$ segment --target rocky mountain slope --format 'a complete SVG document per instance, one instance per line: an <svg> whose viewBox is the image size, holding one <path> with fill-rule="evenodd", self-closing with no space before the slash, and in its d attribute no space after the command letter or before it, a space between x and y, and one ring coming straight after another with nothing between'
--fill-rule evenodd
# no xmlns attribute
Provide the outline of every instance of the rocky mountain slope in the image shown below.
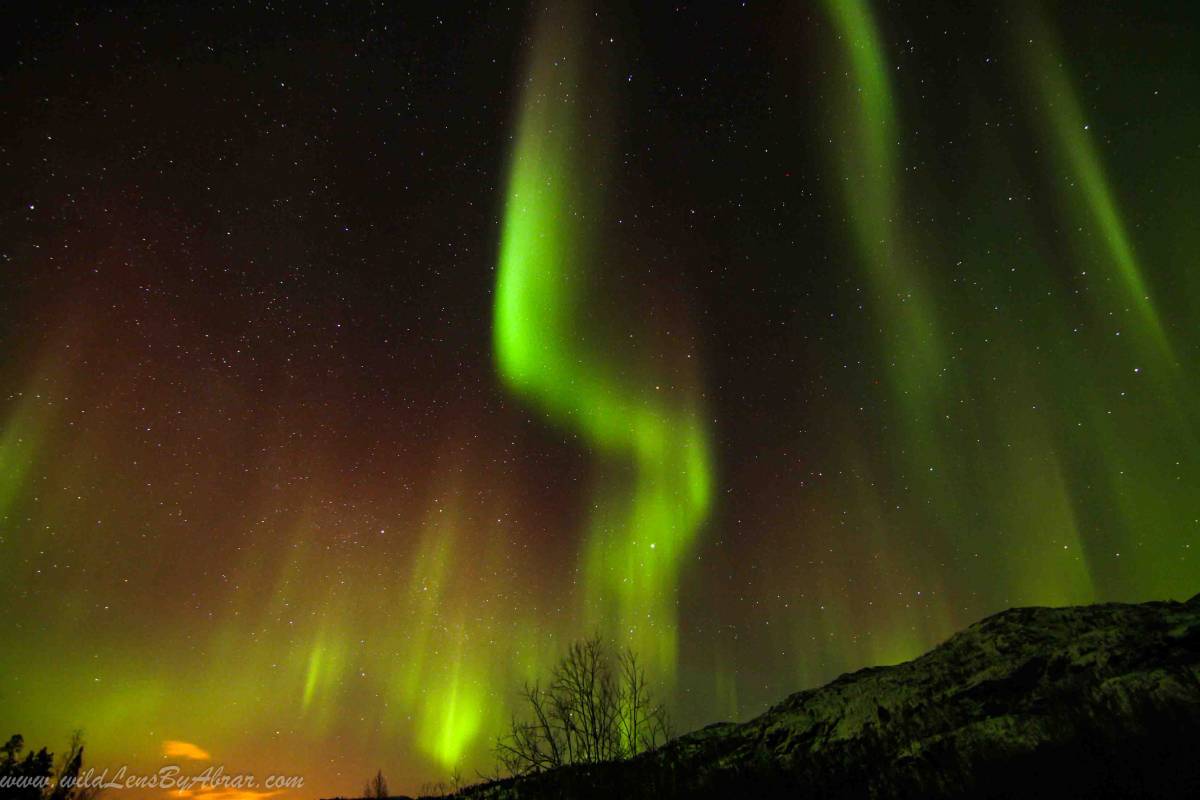
<svg viewBox="0 0 1200 800"><path fill-rule="evenodd" d="M921 657L896 666L860 670L819 688L796 693L752 721L712 725L627 762L576 767L474 787L464 794L477 800L541 800L545 798L771 798L1200 797L1200 595L1185 603L1104 604L1084 607L1013 609L982 620Z"/></svg>

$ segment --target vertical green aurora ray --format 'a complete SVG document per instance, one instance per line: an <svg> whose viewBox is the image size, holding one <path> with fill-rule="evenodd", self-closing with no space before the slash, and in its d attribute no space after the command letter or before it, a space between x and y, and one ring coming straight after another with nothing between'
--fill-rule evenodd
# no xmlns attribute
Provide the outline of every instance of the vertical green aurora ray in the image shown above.
<svg viewBox="0 0 1200 800"><path fill-rule="evenodd" d="M854 242L876 304L890 388L900 414L890 446L920 503L910 521L935 536L935 548L909 565L912 575L923 583L941 574L940 559L961 549L960 526L987 506L1000 524L990 547L1010 547L1042 556L1046 542L1012 537L1014 531L1035 530L1064 548L1047 556L1061 570L1062 586L1024 578L1019 572L1004 576L1010 592L1042 602L1084 602L1094 596L1092 577L1060 469L1051 448L1036 441L1019 450L1002 449L982 472L996 471L987 481L963 480L961 469L979 460L979 441L1013 437L1013 431L988 421L1004 419L1008 412L997 408L997 416L970 420L963 410L971 395L966 384L957 384L951 372L952 353L942 332L955 324L942 316L957 305L939 301L939 294L922 267L923 254L908 235L902 177L899 168L899 123L885 48L867 0L826 0L825 8L839 42L841 65L833 74L839 108L832 118L842 137L835 145L836 162ZM932 630L903 643L884 644L872 657L886 659L932 644ZM1029 498L1037 513L1014 514L1008 498L995 496L999 484L1009 493ZM964 439L958 431L964 426L979 427L981 440ZM891 636L910 627L898 619L892 624ZM886 553L887 541L876 535L875 548ZM958 339L958 356L966 339Z"/></svg>
<svg viewBox="0 0 1200 800"><path fill-rule="evenodd" d="M825 0L824 7L837 41L830 79L829 123L835 132L831 149L857 260L880 336L876 352L893 405L884 426L891 431L887 449L894 470L905 477L913 497L922 499L912 504L912 523L927 531L927 557L912 564L912 579L926 583L940 572L939 559L955 546L955 532L944 525L944 520L964 517L967 502L944 477L955 465L955 441L947 426L956 398L935 288L909 233L899 159L899 125L886 51L867 0ZM905 648L887 647L889 655Z"/></svg>
<svg viewBox="0 0 1200 800"><path fill-rule="evenodd" d="M60 367L51 365L48 358L38 359L38 366L27 386L10 408L0 427L0 523L4 522L6 517L24 494L31 470L38 458L47 430L51 429L58 413L58 407L66 385ZM3 566L5 559L0 559L0 573Z"/></svg>
<svg viewBox="0 0 1200 800"><path fill-rule="evenodd" d="M688 385L664 392L671 380L652 381L644 363L626 364L605 347L603 331L590 326L593 283L601 259L597 231L604 159L585 126L592 104L578 69L584 55L574 18L561 11L543 18L537 30L510 169L496 283L493 338L496 369L507 387L540 410L551 423L576 432L601 458L601 477L582 560L585 579L585 615L590 623L627 640L668 676L673 670L677 646L675 597L681 563L708 512L712 480L708 436L696 395Z"/></svg>
<svg viewBox="0 0 1200 800"><path fill-rule="evenodd" d="M40 431L23 402L10 417L0 432L0 520L4 519L23 487L28 470L36 452L36 440Z"/></svg>
<svg viewBox="0 0 1200 800"><path fill-rule="evenodd" d="M1024 63L1040 104L1042 117L1069 179L1071 197L1082 197L1084 211L1081 215L1075 202L1068 202L1070 212L1085 219L1097 230L1124 297L1136 309L1138 331L1173 367L1178 366L1111 186L1069 73L1061 58L1061 49L1048 24L1040 17L1032 15L1025 27Z"/></svg>
<svg viewBox="0 0 1200 800"><path fill-rule="evenodd" d="M917 267L901 226L902 213L896 159L897 120L885 53L868 4L863 0L825 0L825 6L840 42L846 70L837 87L842 97L836 121L843 132L841 142L836 145L839 175L854 237L889 340L886 356L892 360L891 380L900 402L917 426L928 430L922 419L936 400L943 354L927 282Z"/></svg>
<svg viewBox="0 0 1200 800"><path fill-rule="evenodd" d="M942 476L953 462L953 450L944 430L953 392L933 288L906 229L901 174L897 166L899 128L885 50L867 0L825 0L825 7L837 37L840 54L833 80L834 92L830 119L839 137L834 143L834 158L855 247L882 336L877 350L894 403L895 436L891 446L896 468L909 477L914 490L933 500L933 509L957 517L963 499L948 487ZM936 532L935 521L927 519L918 523Z"/></svg>
<svg viewBox="0 0 1200 800"><path fill-rule="evenodd" d="M441 673L426 692L418 717L419 729L418 741L426 752L446 767L460 766L462 760L478 737L484 724L485 711L489 703L484 691L486 679L472 670L471 662L464 652L467 635L464 627L460 624L452 637L454 652L442 654L447 663L442 665Z"/></svg>
<svg viewBox="0 0 1200 800"><path fill-rule="evenodd" d="M1151 594L1132 597L1186 595L1194 578L1181 566L1179 542L1161 532L1179 528L1190 494L1177 488L1188 483L1189 455L1197 450L1197 431L1192 406L1194 379L1180 355L1188 350L1188 326L1167 326L1154 296L1155 279L1172 279L1161 259L1142 259L1121 208L1121 187L1109 179L1104 162L1110 157L1120 164L1119 148L1106 157L1102 138L1089 115L1051 19L1031 6L1018 27L1013 52L1031 90L1033 120L1050 143L1044 161L1058 192L1064 232L1077 275L1085 276L1094 324L1111 338L1100 361L1087 352L1068 351L1062 355L1087 365L1065 389L1082 432L1066 436L1070 451L1065 466L1077 493L1086 497L1098 491L1105 503L1083 503L1083 512L1098 533L1094 537L1096 582L1101 595L1110 596L1132 584ZM1153 193L1126 195L1161 230L1167 229ZM1130 391L1114 391L1130 372L1139 378ZM1153 251L1156 237L1143 237L1142 245Z"/></svg>

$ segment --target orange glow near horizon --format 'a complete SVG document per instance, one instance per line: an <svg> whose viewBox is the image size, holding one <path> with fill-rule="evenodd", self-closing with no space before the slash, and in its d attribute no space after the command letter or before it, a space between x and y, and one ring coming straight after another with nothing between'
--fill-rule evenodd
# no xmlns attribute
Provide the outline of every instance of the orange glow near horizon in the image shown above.
<svg viewBox="0 0 1200 800"><path fill-rule="evenodd" d="M169 758L176 757L205 761L212 759L210 754L196 745L188 742L176 740L166 740L163 744L163 752L164 756Z"/></svg>

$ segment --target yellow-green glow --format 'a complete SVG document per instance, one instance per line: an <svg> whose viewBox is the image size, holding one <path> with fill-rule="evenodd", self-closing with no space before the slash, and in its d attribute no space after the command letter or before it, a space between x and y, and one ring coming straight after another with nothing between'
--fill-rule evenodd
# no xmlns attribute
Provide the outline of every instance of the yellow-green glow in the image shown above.
<svg viewBox="0 0 1200 800"><path fill-rule="evenodd" d="M301 709L307 712L316 708L319 712L316 722L327 724L326 715L336 707L339 684L345 673L345 648L337 637L323 631L318 636L310 651L305 671L303 694L301 700ZM314 704L318 699L322 702Z"/></svg>
<svg viewBox="0 0 1200 800"><path fill-rule="evenodd" d="M306 709L309 707L312 701L320 675L322 658L322 648L318 645L313 648L310 654L302 701L302 707Z"/></svg>
<svg viewBox="0 0 1200 800"><path fill-rule="evenodd" d="M1008 412L1000 431L1006 444L1004 460L986 463L988 485L993 488L998 530L1008 532L1007 550L1013 557L1006 567L1005 583L1013 594L1029 604L1060 606L1093 602L1096 596L1087 553L1058 456L1049 445L1053 435L1037 412L1040 402L1035 396L1025 395Z"/></svg>
<svg viewBox="0 0 1200 800"><path fill-rule="evenodd" d="M424 749L446 767L458 767L464 754L480 733L488 700L483 683L468 674L463 659L464 638L461 629L456 638L455 653L442 655L450 662L441 664L437 676L431 676L431 682L421 704L419 728L419 741Z"/></svg>
<svg viewBox="0 0 1200 800"><path fill-rule="evenodd" d="M392 672L394 685L393 696L397 708L411 713L416 723L416 740L421 750L444 768L460 767L464 756L473 746L480 744L488 699L483 694L494 673L503 673L504 663L487 652L467 654L470 629L460 622L449 626L444 621L448 587L461 535L463 501L457 488L436 498L426 514L418 549L412 560L407 586L411 626Z"/></svg>
<svg viewBox="0 0 1200 800"><path fill-rule="evenodd" d="M629 638L650 661L669 675L677 648L675 598L680 565L707 514L713 481L707 431L692 375L671 380L640 363L628 363L609 350L604 328L596 328L586 312L605 306L592 293L608 259L598 220L606 157L587 128L588 114L596 113L581 66L586 57L576 22L567 11L543 19L535 40L511 164L500 250L494 310L494 346L497 369L509 388L541 410L554 423L579 433L600 459L602 469L583 558L586 612L592 623ZM653 361L655 353L635 353L631 358Z"/></svg>

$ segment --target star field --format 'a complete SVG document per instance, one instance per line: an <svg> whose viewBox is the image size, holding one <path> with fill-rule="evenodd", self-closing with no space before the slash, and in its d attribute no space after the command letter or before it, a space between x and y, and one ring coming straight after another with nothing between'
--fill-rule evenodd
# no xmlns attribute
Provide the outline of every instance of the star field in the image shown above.
<svg viewBox="0 0 1200 800"><path fill-rule="evenodd" d="M11 11L5 28L0 136L0 525L0 725L52 748L83 727L91 763L155 769L167 759L206 757L234 772L305 774L304 797L353 793L380 767L396 792L490 767L490 742L509 720L521 682L543 675L569 641L596 631L641 651L681 730L754 715L785 695L856 668L911 658L984 615L1012 606L1191 597L1200 581L1200 464L1197 460L1200 133L1197 11L1177 3L1118 3L1085 12L1065 2L944 10L864 0L797 4L563 5L33 4Z"/></svg>

